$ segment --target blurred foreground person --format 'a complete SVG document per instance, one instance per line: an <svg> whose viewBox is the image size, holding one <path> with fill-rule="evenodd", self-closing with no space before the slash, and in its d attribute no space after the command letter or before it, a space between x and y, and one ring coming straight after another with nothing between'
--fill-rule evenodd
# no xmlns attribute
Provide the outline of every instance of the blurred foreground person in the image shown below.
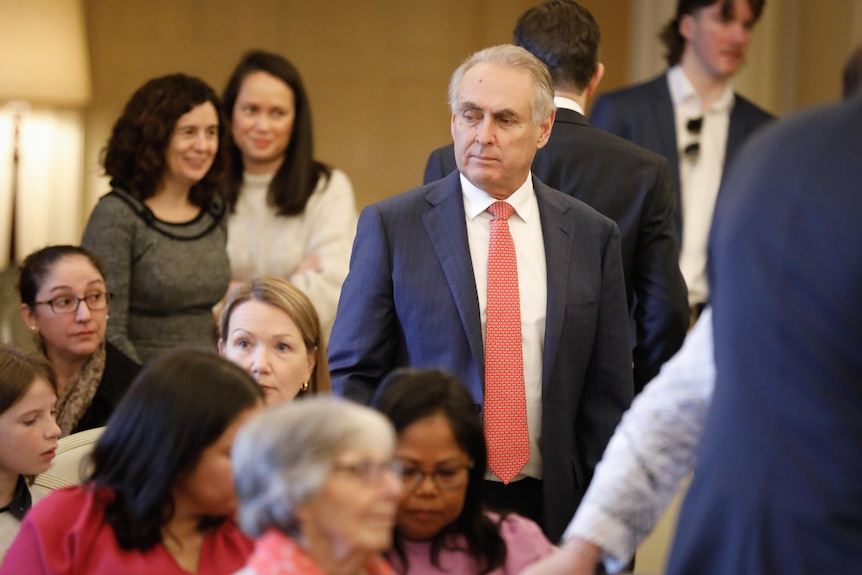
<svg viewBox="0 0 862 575"><path fill-rule="evenodd" d="M271 407L242 429L233 450L234 475L240 503L239 520L244 531L257 539L254 552L240 575L386 575L392 573L391 567L378 555L390 547L401 482L397 464L393 464L394 431L384 417L366 407L333 397L314 397Z"/></svg>
<svg viewBox="0 0 862 575"><path fill-rule="evenodd" d="M145 575L230 574L243 565L253 547L252 541L242 534L232 520L237 506L230 466L230 449L239 426L263 403L263 391L242 369L210 352L178 351L153 362L142 371L112 417L92 453L93 470L85 485L53 492L27 515L0 571L4 575L109 575L124 574Z"/></svg>

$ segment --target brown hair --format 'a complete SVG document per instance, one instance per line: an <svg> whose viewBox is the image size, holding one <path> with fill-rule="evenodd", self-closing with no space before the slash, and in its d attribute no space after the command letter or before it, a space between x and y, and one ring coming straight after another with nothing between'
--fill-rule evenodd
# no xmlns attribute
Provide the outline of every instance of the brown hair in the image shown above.
<svg viewBox="0 0 862 575"><path fill-rule="evenodd" d="M40 354L24 350L8 345L0 344L0 413L5 412L24 396L36 379L41 379L50 385L56 395L57 385L54 372L48 360Z"/></svg>
<svg viewBox="0 0 862 575"><path fill-rule="evenodd" d="M253 49L244 55L229 79L222 96L224 111L229 123L233 122L233 110L244 79L252 73L263 72L280 80L290 88L294 97L295 117L284 159L270 183L267 198L269 204L276 207L279 215L296 215L302 213L320 178L330 178L331 168L314 160L312 126L310 104L299 72L288 60L277 54ZM232 210L238 198L244 171L241 152L232 140L226 199Z"/></svg>
<svg viewBox="0 0 862 575"><path fill-rule="evenodd" d="M721 2L722 15L726 17L732 16L734 8L734 0L679 0L675 17L665 25L659 35L661 42L665 45L666 51L665 57L669 67L679 64L685 49L686 41L679 31L681 18L686 15L692 15L703 8ZM747 0L753 14L752 23L756 23L762 15L766 0Z"/></svg>
<svg viewBox="0 0 862 575"><path fill-rule="evenodd" d="M111 186L121 188L141 201L153 196L162 183L167 167L166 152L179 118L196 107L208 102L213 104L218 115L218 147L211 167L203 178L191 187L189 201L198 206L203 206L210 202L222 186L227 167L227 154L226 125L219 100L213 89L200 79L182 74L173 74L150 80L134 93L114 126L109 140L102 152L102 161L106 175L111 177Z"/></svg>

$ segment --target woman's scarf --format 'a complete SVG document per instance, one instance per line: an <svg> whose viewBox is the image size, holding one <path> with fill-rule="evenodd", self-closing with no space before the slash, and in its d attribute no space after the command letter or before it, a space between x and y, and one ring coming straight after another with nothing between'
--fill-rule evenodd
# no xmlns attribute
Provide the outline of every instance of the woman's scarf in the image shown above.
<svg viewBox="0 0 862 575"><path fill-rule="evenodd" d="M61 437L69 435L75 428L81 418L90 406L98 388L105 370L106 350L104 341L72 378L67 386L58 399L56 407L57 411L56 420L62 432Z"/></svg>

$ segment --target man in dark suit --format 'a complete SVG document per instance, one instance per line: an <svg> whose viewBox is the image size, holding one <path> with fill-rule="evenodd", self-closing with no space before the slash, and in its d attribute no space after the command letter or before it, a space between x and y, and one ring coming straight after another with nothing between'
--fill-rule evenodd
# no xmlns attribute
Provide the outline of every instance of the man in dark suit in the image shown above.
<svg viewBox="0 0 862 575"><path fill-rule="evenodd" d="M542 182L581 200L616 222L620 230L623 266L632 323L634 379L636 393L657 374L660 368L680 347L689 325L689 313L686 287L678 267L679 251L673 220L675 198L666 161L661 157L589 125L583 113L587 101L600 82L604 69L598 60L600 33L598 25L589 11L572 0L552 0L528 10L518 20L514 33L516 44L528 50L548 67L554 82L556 117L548 144L537 152L532 168L533 174ZM433 151L426 165L424 181L426 185L456 169L453 145Z"/></svg>
<svg viewBox="0 0 862 575"><path fill-rule="evenodd" d="M515 251L518 302L510 312L517 312L520 326L517 353L524 366L509 373L521 381L506 388L514 396L520 393L520 412L526 411L527 438L513 432L513 440L529 443L528 460L510 482L485 481L493 500L539 520L549 537L557 540L578 504L610 435L633 397L633 389L625 291L616 224L585 204L546 186L529 174L535 151L547 143L554 117L552 80L546 68L528 52L516 46L498 46L473 54L455 73L450 84L451 126L458 169L443 179L367 207L360 216L349 274L344 284L330 344L330 365L335 392L368 403L382 378L398 366L444 367L460 378L484 411L486 429L505 421L488 409L489 369L515 366L515 361L486 364L486 358L495 356L499 341L490 339L491 301L490 248L493 242L490 210L504 202L516 211L508 220Z"/></svg>
<svg viewBox="0 0 862 575"><path fill-rule="evenodd" d="M710 245L710 271L717 380L692 486L682 509L668 574L726 575L837 573L862 573L862 326L862 194L862 130L862 97L857 96L843 103L805 112L759 134L746 146L729 174L717 206Z"/></svg>
<svg viewBox="0 0 862 575"><path fill-rule="evenodd" d="M714 207L724 169L731 164L739 149L749 135L773 117L733 91L730 80L743 64L753 29L763 10L765 0L678 0L676 17L663 30L662 39L667 49L668 71L651 81L601 96L596 101L590 119L593 126L606 130L667 158L672 172L677 198L676 224L681 247L680 267L689 289L689 301L694 319L708 299L709 289L706 277L706 245Z"/></svg>

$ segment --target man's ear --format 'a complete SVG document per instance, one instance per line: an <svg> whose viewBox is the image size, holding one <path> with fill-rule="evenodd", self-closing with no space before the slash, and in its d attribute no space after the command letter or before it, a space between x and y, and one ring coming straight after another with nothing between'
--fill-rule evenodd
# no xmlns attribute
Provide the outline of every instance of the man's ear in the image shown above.
<svg viewBox="0 0 862 575"><path fill-rule="evenodd" d="M556 113L556 109L553 109L544 122L540 126L541 129L537 143L537 149L540 149L546 145L548 141L555 118Z"/></svg>
<svg viewBox="0 0 862 575"><path fill-rule="evenodd" d="M593 94L594 94L604 75L605 69L604 65L600 62L597 67L594 73L589 82L584 94L585 99L587 99Z"/></svg>

